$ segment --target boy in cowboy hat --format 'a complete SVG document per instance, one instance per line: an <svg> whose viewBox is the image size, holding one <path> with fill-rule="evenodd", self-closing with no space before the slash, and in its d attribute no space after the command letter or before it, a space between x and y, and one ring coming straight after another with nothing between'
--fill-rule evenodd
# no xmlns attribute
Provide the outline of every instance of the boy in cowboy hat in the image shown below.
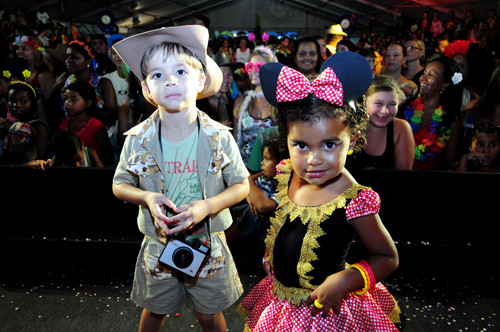
<svg viewBox="0 0 500 332"><path fill-rule="evenodd" d="M138 220L139 229L145 236L138 258L131 297L133 301L144 308L140 325L140 331L159 331L163 324L165 315L178 309L184 301L186 294L192 299L195 315L205 331L226 331L226 324L222 312L238 299L243 289L223 233L233 223L228 208L246 197L249 190L247 178L248 174L228 127L214 121L196 108L196 99L205 98L219 91L222 79L221 71L214 61L207 56L208 31L205 27L193 25L157 29L130 37L114 45L116 51L133 72L141 81L144 97L158 108L149 118L126 133L126 138L113 181L113 192L119 198L131 203L140 205ZM159 264L159 258L166 244L180 234L190 241L198 241L211 249L194 277L190 277L174 268Z"/></svg>

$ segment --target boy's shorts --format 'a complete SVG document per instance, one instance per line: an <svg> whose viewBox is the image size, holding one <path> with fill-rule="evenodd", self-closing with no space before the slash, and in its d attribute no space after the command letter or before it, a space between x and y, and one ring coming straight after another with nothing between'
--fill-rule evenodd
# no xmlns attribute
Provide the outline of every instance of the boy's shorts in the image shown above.
<svg viewBox="0 0 500 332"><path fill-rule="evenodd" d="M232 257L226 242L224 232L211 234L212 242L212 248L211 256L205 263L197 278L191 278L173 270L158 266L158 259L164 247L161 242L145 236L138 256L131 298L138 305L156 314L166 314L176 311L183 303L187 294L191 298L195 311L204 314L213 314L223 311L237 301L243 292L243 288Z"/></svg>

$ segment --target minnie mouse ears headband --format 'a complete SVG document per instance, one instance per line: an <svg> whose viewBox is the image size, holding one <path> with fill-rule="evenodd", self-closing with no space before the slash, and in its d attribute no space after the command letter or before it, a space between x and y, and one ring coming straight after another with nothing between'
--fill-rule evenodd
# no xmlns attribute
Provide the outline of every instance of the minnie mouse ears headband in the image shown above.
<svg viewBox="0 0 500 332"><path fill-rule="evenodd" d="M339 52L329 57L322 66L320 71L320 75L310 84L306 77L297 71L279 63L268 63L262 66L260 70L260 81L264 95L269 103L276 107L282 102L289 102L303 99L312 93L317 97L332 104L340 106L344 104L357 99L363 95L371 84L372 76L371 67L365 58L357 53L345 51L346 52Z"/></svg>

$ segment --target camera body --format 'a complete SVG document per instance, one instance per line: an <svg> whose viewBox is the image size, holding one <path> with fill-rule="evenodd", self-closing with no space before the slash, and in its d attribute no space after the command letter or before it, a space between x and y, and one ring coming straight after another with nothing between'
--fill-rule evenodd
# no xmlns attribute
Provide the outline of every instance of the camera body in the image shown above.
<svg viewBox="0 0 500 332"><path fill-rule="evenodd" d="M159 258L159 264L170 267L191 277L195 277L205 260L210 254L210 248L200 241L198 239L186 237L178 233L176 236L171 238L167 243Z"/></svg>

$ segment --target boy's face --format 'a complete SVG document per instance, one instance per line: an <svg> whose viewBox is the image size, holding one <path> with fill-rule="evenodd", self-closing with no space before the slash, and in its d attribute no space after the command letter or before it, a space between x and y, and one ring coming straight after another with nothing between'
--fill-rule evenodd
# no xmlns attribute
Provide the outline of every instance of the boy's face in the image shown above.
<svg viewBox="0 0 500 332"><path fill-rule="evenodd" d="M195 106L197 95L204 90L205 76L199 70L194 68L185 61L174 55L170 55L165 58L162 52L158 52L151 57L146 79L141 83L144 91L158 106L160 109L175 112L179 112Z"/></svg>
<svg viewBox="0 0 500 332"><path fill-rule="evenodd" d="M271 153L267 147L266 146L263 150L263 159L261 163L261 170L262 170L264 174L263 173L264 178L268 181L272 180L276 174L276 166L279 162L275 156Z"/></svg>

